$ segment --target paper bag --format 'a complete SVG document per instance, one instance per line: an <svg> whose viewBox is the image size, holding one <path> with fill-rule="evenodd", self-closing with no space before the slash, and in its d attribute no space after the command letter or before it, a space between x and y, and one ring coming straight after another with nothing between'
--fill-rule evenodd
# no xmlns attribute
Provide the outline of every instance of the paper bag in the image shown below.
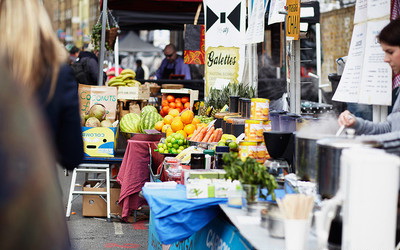
<svg viewBox="0 0 400 250"><path fill-rule="evenodd" d="M117 102L117 88L115 87L102 86L98 86L79 84L78 92L79 96L80 104L80 112L85 114L94 104L101 104L105 106L106 110L106 118L114 122L116 118Z"/></svg>

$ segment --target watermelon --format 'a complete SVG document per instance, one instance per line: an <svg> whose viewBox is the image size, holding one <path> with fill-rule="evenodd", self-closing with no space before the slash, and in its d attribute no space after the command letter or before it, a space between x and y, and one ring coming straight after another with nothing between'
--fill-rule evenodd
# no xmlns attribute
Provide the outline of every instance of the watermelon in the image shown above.
<svg viewBox="0 0 400 250"><path fill-rule="evenodd" d="M154 106L148 105L144 107L143 107L141 111L141 113L142 117L145 113L152 112L158 113L157 107L156 109Z"/></svg>
<svg viewBox="0 0 400 250"><path fill-rule="evenodd" d="M129 113L122 117L120 122L119 124L121 132L130 133L140 133L140 124L141 118L139 114Z"/></svg>
<svg viewBox="0 0 400 250"><path fill-rule="evenodd" d="M147 129L154 129L154 126L156 122L163 120L162 116L156 112L147 112L143 114L142 115L140 123L140 128L142 133Z"/></svg>

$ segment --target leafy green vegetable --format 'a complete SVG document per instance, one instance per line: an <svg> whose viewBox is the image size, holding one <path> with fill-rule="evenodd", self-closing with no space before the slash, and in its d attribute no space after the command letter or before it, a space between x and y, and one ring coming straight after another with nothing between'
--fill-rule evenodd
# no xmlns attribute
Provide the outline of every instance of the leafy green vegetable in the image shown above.
<svg viewBox="0 0 400 250"><path fill-rule="evenodd" d="M225 179L239 180L243 184L253 184L258 185L262 188L267 188L268 192L267 195L271 195L273 200L275 200L275 195L274 191L277 187L277 183L274 176L270 175L264 165L257 162L254 158L248 157L243 161L239 158L237 152L231 152L229 153L225 153L223 156L224 165L223 166L226 172ZM261 193L260 196L264 196Z"/></svg>

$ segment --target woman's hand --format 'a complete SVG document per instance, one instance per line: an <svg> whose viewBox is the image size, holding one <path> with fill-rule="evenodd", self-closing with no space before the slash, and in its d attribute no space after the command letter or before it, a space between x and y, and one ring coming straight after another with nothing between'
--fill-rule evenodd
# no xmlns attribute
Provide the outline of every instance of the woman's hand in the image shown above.
<svg viewBox="0 0 400 250"><path fill-rule="evenodd" d="M351 127L355 125L356 124L356 120L354 115L347 110L345 110L340 114L338 118L338 122L340 126L344 125L346 127Z"/></svg>

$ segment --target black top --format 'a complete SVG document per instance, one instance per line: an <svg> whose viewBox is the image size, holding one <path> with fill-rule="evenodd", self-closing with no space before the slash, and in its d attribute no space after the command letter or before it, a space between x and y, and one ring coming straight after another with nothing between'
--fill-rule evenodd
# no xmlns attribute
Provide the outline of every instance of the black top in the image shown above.
<svg viewBox="0 0 400 250"><path fill-rule="evenodd" d="M57 82L57 86L53 97L49 103L46 103L47 98L50 87L50 80L48 79L38 92L39 101L40 105L44 111L44 114L48 121L49 128L51 133L54 145L56 149L58 162L65 168L71 170L78 166L82 161L84 155L83 148L83 144L81 128L81 119L79 110L78 85L75 80L71 67L67 65L63 65L60 70L59 76Z"/></svg>

